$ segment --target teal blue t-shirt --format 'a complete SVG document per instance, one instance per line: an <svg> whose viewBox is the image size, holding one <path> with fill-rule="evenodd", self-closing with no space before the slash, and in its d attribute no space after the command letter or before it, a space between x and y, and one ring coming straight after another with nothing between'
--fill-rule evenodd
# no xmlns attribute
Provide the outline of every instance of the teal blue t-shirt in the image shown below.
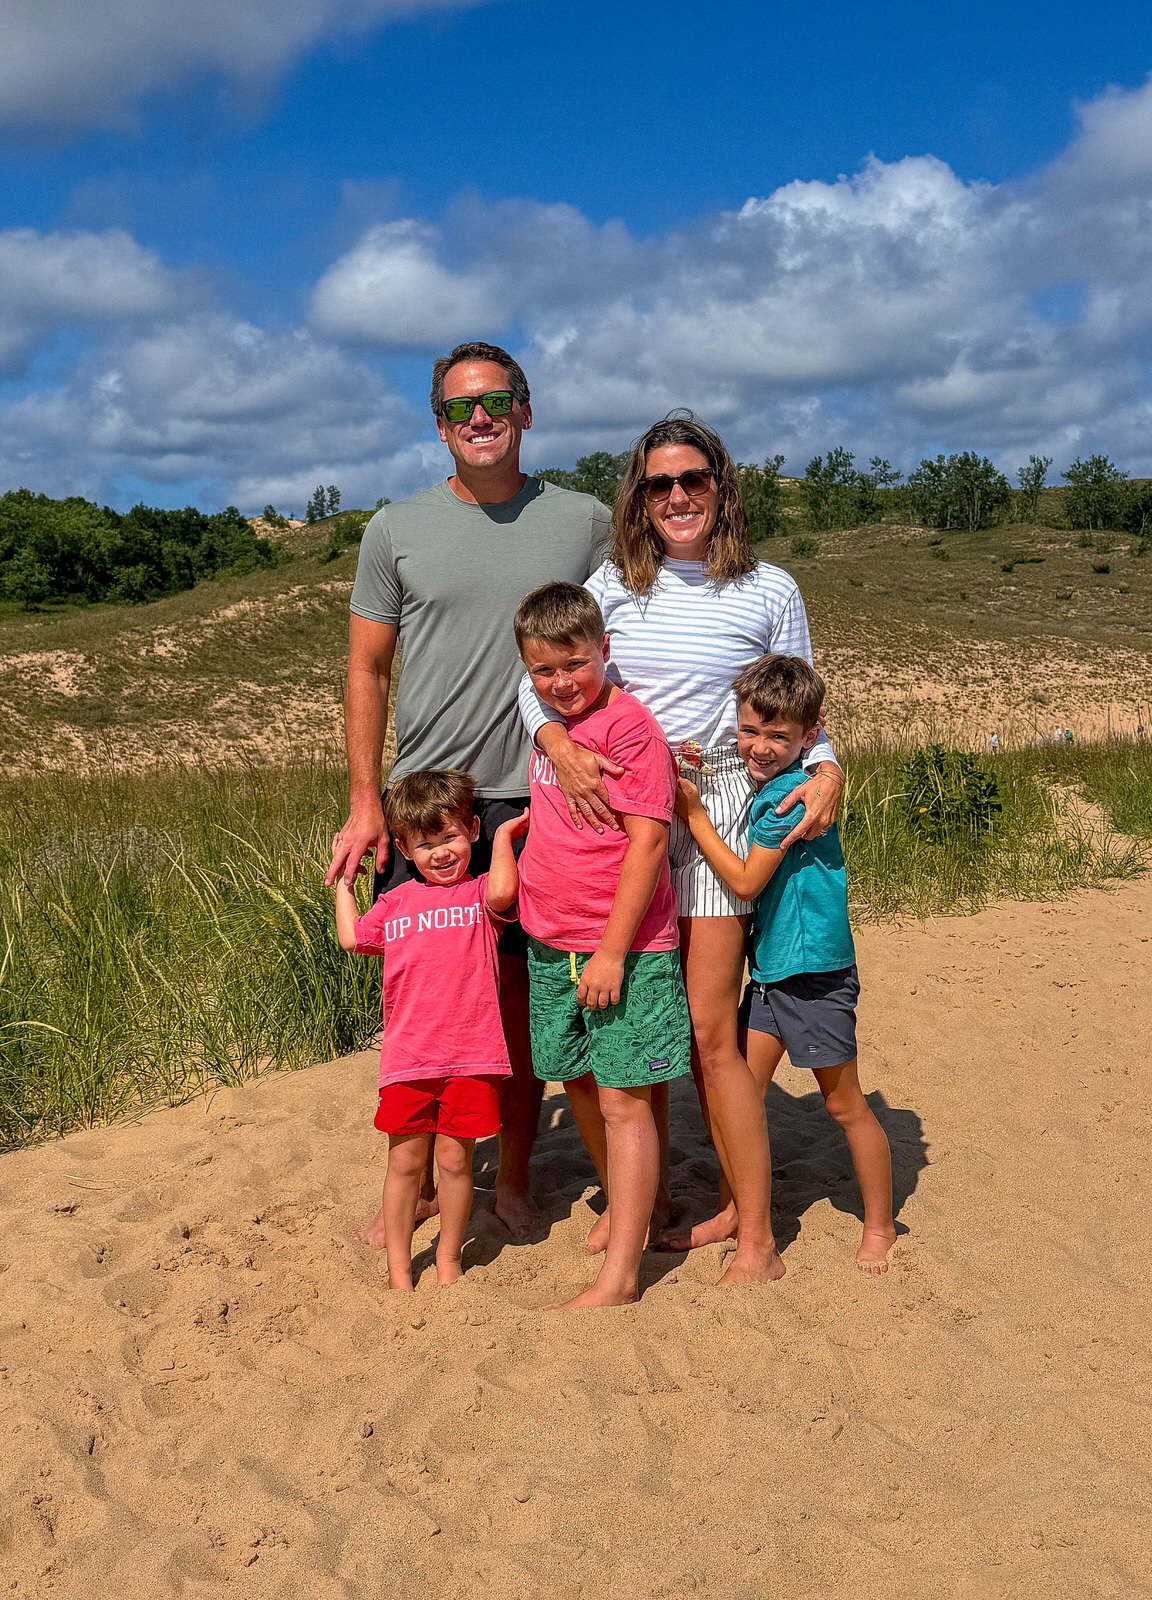
<svg viewBox="0 0 1152 1600"><path fill-rule="evenodd" d="M837 971L854 964L855 953L848 917L846 872L837 829L833 826L824 837L792 843L769 883L754 902L749 962L752 979L771 984L801 974ZM750 811L748 843L776 849L803 816L803 803L784 816L775 816L775 807L808 777L798 761L758 790Z"/></svg>

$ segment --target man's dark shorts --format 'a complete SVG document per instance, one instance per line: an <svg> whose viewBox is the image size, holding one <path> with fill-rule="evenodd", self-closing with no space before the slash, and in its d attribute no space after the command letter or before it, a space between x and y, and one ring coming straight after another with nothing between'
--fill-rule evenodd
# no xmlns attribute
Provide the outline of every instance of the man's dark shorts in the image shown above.
<svg viewBox="0 0 1152 1600"><path fill-rule="evenodd" d="M502 823L520 816L530 803L526 794L521 798L477 798L476 813L480 820L480 834L472 849L469 872L475 878L489 870L493 835ZM373 900L404 882L420 877L416 867L397 847L393 839L384 873L374 873L373 886ZM516 956L526 960L527 948L525 933L518 921L503 924L498 940L498 953ZM523 837L513 843L514 852L518 859L526 841Z"/></svg>

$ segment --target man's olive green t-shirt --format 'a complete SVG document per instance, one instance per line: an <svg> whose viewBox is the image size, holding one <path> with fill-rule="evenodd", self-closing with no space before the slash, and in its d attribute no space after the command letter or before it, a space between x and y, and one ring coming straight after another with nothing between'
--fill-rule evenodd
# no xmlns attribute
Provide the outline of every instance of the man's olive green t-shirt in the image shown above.
<svg viewBox="0 0 1152 1600"><path fill-rule="evenodd" d="M526 795L530 743L516 705L522 671L511 626L515 610L526 592L545 583L563 580L582 584L607 556L611 541L611 514L596 499L530 477L516 497L500 504L478 505L460 500L445 481L405 501L381 508L368 523L361 545L350 608L357 616L397 626L403 659L394 720L398 754L391 777L419 769L453 767L472 773L479 795L492 798Z"/></svg>

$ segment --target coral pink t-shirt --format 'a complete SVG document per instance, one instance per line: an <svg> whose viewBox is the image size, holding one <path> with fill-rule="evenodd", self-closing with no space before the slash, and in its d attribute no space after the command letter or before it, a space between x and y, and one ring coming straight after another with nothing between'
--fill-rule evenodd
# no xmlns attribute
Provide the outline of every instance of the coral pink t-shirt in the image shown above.
<svg viewBox="0 0 1152 1600"><path fill-rule="evenodd" d="M385 1027L378 1086L436 1076L509 1075L511 1070L499 1009L496 928L486 902L487 874L443 888L412 879L385 893L356 923L356 953L383 956L383 1013Z"/></svg>
<svg viewBox="0 0 1152 1600"><path fill-rule="evenodd" d="M528 933L542 943L559 949L588 953L598 948L613 902L628 841L625 832L574 827L550 760L536 749L529 760L531 823L520 862L520 919ZM612 808L620 815L635 815L670 823L676 792L676 769L669 746L654 716L636 699L622 690L606 707L571 718L566 727L572 741L610 758L624 768L621 778L602 775ZM665 855L654 894L630 947L634 951L670 950L679 945L676 903Z"/></svg>

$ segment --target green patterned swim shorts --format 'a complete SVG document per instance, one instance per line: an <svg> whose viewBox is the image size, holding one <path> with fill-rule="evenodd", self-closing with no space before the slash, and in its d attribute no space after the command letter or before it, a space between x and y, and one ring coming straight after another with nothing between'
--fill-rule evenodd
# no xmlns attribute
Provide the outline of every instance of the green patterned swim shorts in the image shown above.
<svg viewBox="0 0 1152 1600"><path fill-rule="evenodd" d="M530 938L528 953L531 1043L535 1075L546 1081L569 1081L592 1072L598 1087L635 1089L683 1076L690 1070L690 1034L688 1009L677 951L635 952L627 955L620 1003L603 1010L589 1010L577 1004L577 980L591 954L553 949Z"/></svg>

